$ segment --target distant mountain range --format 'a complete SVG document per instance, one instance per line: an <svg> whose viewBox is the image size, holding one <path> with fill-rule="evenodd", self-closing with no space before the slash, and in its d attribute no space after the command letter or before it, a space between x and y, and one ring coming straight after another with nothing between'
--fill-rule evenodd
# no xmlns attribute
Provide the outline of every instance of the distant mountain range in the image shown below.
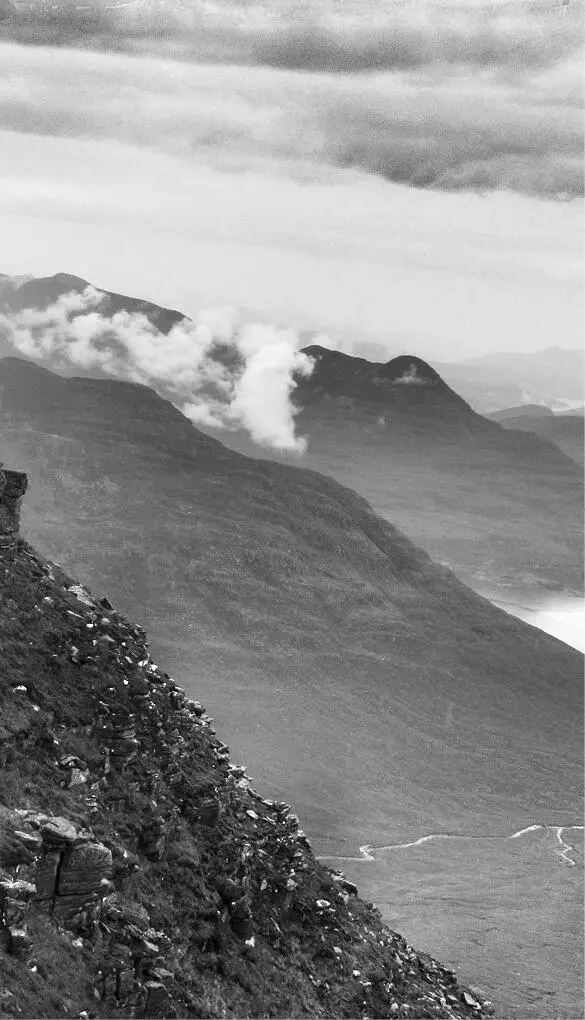
<svg viewBox="0 0 585 1020"><path fill-rule="evenodd" d="M529 589L542 586L582 590L582 521L583 473L570 457L576 452L569 426L562 423L543 437L527 431L510 431L478 414L428 364L414 356L402 356L382 365L312 345L304 349L316 363L311 377L299 379L294 399L302 407L297 419L298 431L309 436L308 452L301 462L295 457L293 462L330 474L366 497L376 510L471 584L515 584ZM88 282L77 277L61 274L41 279L0 277L0 310L7 314L31 307L44 308L65 293L85 291ZM183 318L180 312L106 291L99 311L109 315L121 309L144 314L164 333ZM266 451L241 433L207 430L232 448L253 456L267 456ZM494 355L493 359L478 359L487 375L508 356ZM563 431L566 456L550 441ZM0 354L13 354L13 347L0 339ZM73 366L60 366L60 371L72 374ZM519 355L519 363L526 364L531 360Z"/></svg>
<svg viewBox="0 0 585 1020"><path fill-rule="evenodd" d="M584 417L578 413L568 414L555 414L548 408L527 405L521 408L509 408L486 416L498 422L505 428L529 431L551 442L582 466L584 461Z"/></svg>
<svg viewBox="0 0 585 1020"><path fill-rule="evenodd" d="M510 406L531 403L543 404L560 413L570 410L576 405L582 407L585 402L585 365L583 350L553 347L534 352L501 352L463 360L459 362L440 362L435 365L445 380L452 386L480 413L496 411Z"/></svg>

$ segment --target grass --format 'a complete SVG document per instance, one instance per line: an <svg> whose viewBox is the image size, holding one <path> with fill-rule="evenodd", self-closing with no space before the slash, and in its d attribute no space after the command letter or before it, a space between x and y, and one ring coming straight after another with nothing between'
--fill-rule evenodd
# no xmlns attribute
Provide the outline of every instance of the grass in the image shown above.
<svg viewBox="0 0 585 1020"><path fill-rule="evenodd" d="M0 559L0 636L3 652L0 676L0 709L5 726L0 741L4 763L0 802L0 869L16 875L15 831L25 823L17 810L25 808L64 816L106 844L113 853L112 890L107 891L98 920L70 934L32 905L27 916L31 947L26 959L14 959L0 946L1 1003L4 1017L76 1017L84 1010L101 1017L115 1017L128 1010L116 1000L110 975L121 968L132 985L133 946L141 931L159 947L156 965L171 996L172 1014L181 1017L431 1017L471 1015L452 973L416 956L401 937L387 930L372 905L344 894L330 872L318 862L288 813L236 786L212 730L178 703L172 682L160 675L147 683L145 637L114 610L82 606L69 590L73 578L45 562L24 542ZM135 714L141 753L122 770L104 776L101 730L94 722L105 706L110 713ZM59 763L63 751L82 754L94 783L99 782L97 811L90 807L84 787L65 788ZM249 945L230 919L231 905L244 895L256 944ZM161 853L153 856L143 836L153 821L167 834ZM212 825L200 812L210 791L221 809ZM139 677L149 693L146 704L131 693ZM451 1012L438 1001L446 993L454 996ZM35 877L30 860L17 874ZM93 645L93 634L110 637ZM15 698L22 712L10 711ZM287 893L292 876L294 894ZM71 657L72 643L80 654Z"/></svg>
<svg viewBox="0 0 585 1020"><path fill-rule="evenodd" d="M34 365L19 383L18 370L0 362L11 375L0 412L3 460L30 474L23 530L81 581L106 594L149 631L154 653L194 696L206 702L236 760L246 762L260 790L292 802L310 836L343 854L364 843L384 844L443 829L465 832L512 830L539 819L565 824L579 820L582 802L582 656L495 608L422 553L356 495L330 479L285 465L242 458L194 430L174 409L143 388L133 389L130 412L116 383L76 383L43 376L34 390ZM414 500L415 514L433 516ZM395 485L405 513L407 496Z"/></svg>

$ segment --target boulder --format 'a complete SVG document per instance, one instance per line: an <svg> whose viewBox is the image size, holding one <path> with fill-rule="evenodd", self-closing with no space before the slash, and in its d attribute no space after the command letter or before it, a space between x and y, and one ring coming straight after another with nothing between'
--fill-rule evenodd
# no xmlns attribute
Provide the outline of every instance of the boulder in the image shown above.
<svg viewBox="0 0 585 1020"><path fill-rule="evenodd" d="M20 529L20 517L22 500L27 488L28 481L25 473L4 469L0 465L0 548L7 549L15 545Z"/></svg>
<svg viewBox="0 0 585 1020"><path fill-rule="evenodd" d="M59 871L54 906L54 914L64 920L73 919L92 903L101 898L107 890L112 867L112 853L105 845L95 842L88 842L68 848L62 855Z"/></svg>
<svg viewBox="0 0 585 1020"><path fill-rule="evenodd" d="M164 1018L171 1018L176 1016L176 1011L172 1005L170 996L164 984L160 981L152 980L146 982L144 986L147 993L143 1016L148 1020L164 1020Z"/></svg>
<svg viewBox="0 0 585 1020"><path fill-rule="evenodd" d="M65 846L73 843L78 838L78 834L74 825L65 818L56 816L50 819L41 826L41 833L44 844L60 846Z"/></svg>

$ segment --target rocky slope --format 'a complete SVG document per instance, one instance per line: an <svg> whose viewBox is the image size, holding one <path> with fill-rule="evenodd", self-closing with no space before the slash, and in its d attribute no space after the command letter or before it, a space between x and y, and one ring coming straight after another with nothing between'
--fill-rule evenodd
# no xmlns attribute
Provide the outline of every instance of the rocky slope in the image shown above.
<svg viewBox="0 0 585 1020"><path fill-rule="evenodd" d="M104 598L99 600L18 537L19 504L27 484L23 473L0 470L0 633L2 652L0 683L0 1017L363 1017L480 1017L490 1010L473 991L459 987L454 975L386 928L374 907L361 901L353 884L318 863L289 805L264 799L252 788L243 766L231 764L229 749L219 740L202 705L187 698L181 688L151 660L144 632L129 622Z"/></svg>

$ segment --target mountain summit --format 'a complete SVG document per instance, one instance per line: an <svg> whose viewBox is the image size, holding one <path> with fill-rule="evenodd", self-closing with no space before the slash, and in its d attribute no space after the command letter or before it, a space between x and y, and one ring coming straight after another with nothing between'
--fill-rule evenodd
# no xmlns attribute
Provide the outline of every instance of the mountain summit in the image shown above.
<svg viewBox="0 0 585 1020"><path fill-rule="evenodd" d="M425 361L413 355L402 355L382 364L375 363L316 345L310 345L302 350L315 361L313 372L309 378L299 380L297 394L301 403L306 406L322 398L351 398L370 402L391 411L416 408L430 417L440 417L447 412L472 412L468 405L451 389L446 385L439 374Z"/></svg>

